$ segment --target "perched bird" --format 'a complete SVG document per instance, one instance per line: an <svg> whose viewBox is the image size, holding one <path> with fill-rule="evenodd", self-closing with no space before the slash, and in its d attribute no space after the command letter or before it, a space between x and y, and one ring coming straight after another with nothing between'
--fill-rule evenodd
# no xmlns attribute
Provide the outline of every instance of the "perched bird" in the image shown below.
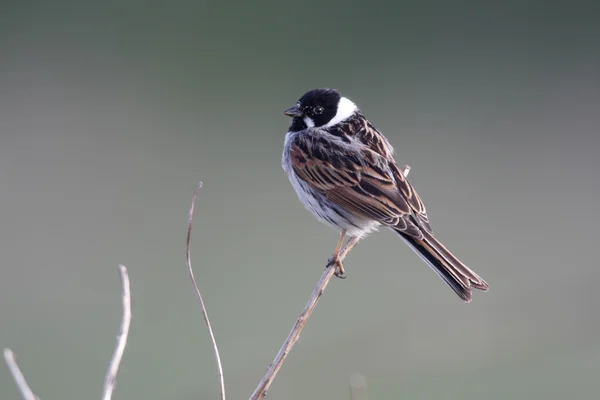
<svg viewBox="0 0 600 400"><path fill-rule="evenodd" d="M449 251L434 237L424 204L393 158L394 149L385 136L368 121L353 102L334 89L314 89L304 94L295 105L283 113L293 119L285 138L282 165L301 202L321 221L339 230L341 234L335 251L327 266L335 265L337 277L344 277L344 271L339 254L347 254L361 239L381 226L387 227L394 231L466 302L471 302L471 287L485 291L490 287L483 279L465 265ZM341 249L347 234L349 239L346 245Z"/></svg>

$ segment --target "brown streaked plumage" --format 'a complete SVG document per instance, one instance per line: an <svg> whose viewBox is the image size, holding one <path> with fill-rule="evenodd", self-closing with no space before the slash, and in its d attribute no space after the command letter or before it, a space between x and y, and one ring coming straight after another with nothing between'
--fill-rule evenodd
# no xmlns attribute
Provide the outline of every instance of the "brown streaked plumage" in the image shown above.
<svg viewBox="0 0 600 400"><path fill-rule="evenodd" d="M345 235L349 235L352 247L360 239L381 226L386 226L393 230L466 302L471 301L471 288L487 290L488 284L460 261L434 237L424 204L394 160L394 149L386 138L366 119L352 102L332 89L317 89L308 92L299 100L297 105L286 111L293 119L285 141L282 164L301 201L317 218L341 231L340 241L330 262L336 264L339 270L336 275L341 276L344 271L338 256Z"/></svg>

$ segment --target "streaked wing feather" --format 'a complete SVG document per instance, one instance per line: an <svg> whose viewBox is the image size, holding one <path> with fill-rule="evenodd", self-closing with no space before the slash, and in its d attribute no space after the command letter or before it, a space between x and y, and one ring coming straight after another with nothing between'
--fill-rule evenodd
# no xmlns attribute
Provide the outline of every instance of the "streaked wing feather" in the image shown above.
<svg viewBox="0 0 600 400"><path fill-rule="evenodd" d="M429 233L433 233L426 210L425 206L417 192L413 188L397 165L395 163L392 167L394 177L395 177L397 186L409 205L420 227L424 229Z"/></svg>
<svg viewBox="0 0 600 400"><path fill-rule="evenodd" d="M334 203L355 214L366 218L375 220L389 226L394 226L412 236L422 239L422 234L419 228L411 220L412 208L406 200L403 193L399 190L393 168L389 168L389 162L380 155L368 149L361 149L362 154L351 154L360 150L346 148L342 149L343 144L330 141L326 143L322 140L318 143L305 139L298 138L290 147L292 166L298 177L328 198ZM338 160L339 154L350 155L342 160Z"/></svg>
<svg viewBox="0 0 600 400"><path fill-rule="evenodd" d="M389 166L392 171L391 177L395 182L395 190L400 192L404 197L406 202L410 207L417 223L420 227L432 234L432 231L425 207L419 196L410 183L407 181L402 172L395 163L393 157L394 149L384 135L371 123L360 114L360 118L353 118L348 120L341 124L336 128L330 130L331 133L338 137L342 137L350 135L357 141L361 143L371 151L366 153L375 153L389 161Z"/></svg>

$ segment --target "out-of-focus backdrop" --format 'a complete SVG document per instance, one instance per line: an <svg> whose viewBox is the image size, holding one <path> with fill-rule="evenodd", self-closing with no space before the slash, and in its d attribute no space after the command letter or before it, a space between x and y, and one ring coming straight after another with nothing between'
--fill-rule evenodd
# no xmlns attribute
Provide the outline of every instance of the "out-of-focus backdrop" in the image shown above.
<svg viewBox="0 0 600 400"><path fill-rule="evenodd" d="M491 284L489 293L475 293L473 302L466 306L393 233L384 230L361 243L346 260L347 281L333 280L268 394L271 399L348 399L349 378L354 372L364 375L372 399L541 399L588 398L599 391L600 349L598 236L600 183L600 59L598 7L594 2L449 2L437 1L361 2L277 1L233 2L39 1L5 3L0 18L0 346L12 348L36 393L44 399L98 398L120 320L120 284L117 263L128 265L132 284L133 322L115 397L122 399L217 399L218 388L212 351L185 267L184 253L188 206L197 180L205 181L197 205L192 257L220 347L230 399L248 397L283 341L317 281L335 245L338 233L317 222L300 204L280 167L281 148L289 120L281 113L310 88L335 87L356 102L396 148L398 163L411 165L410 179L425 201L437 236ZM6 367L0 367L0 399L14 399L19 396Z"/></svg>

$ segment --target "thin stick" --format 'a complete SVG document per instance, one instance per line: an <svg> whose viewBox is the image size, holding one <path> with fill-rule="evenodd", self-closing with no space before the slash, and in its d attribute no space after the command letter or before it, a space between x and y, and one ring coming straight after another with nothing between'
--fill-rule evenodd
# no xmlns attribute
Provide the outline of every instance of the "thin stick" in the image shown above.
<svg viewBox="0 0 600 400"><path fill-rule="evenodd" d="M405 178L406 176L407 178L407 176L410 171L411 167L407 164L405 164L403 168L402 172Z"/></svg>
<svg viewBox="0 0 600 400"><path fill-rule="evenodd" d="M192 202L189 211L188 228L186 246L186 257L189 275L194 287L208 331L213 348L217 364L219 381L220 381L221 400L226 400L225 391L224 376L220 357L214 334L211 326L206 308L202 296L195 279L191 262L190 245L192 225L193 214L195 201L199 191L202 186L202 182L199 182L193 194Z"/></svg>
<svg viewBox="0 0 600 400"><path fill-rule="evenodd" d="M24 400L40 400L33 392L29 386L17 363L16 362L14 354L10 349L6 348L4 350L4 358L7 365L8 366Z"/></svg>
<svg viewBox="0 0 600 400"><path fill-rule="evenodd" d="M119 333L117 337L117 344L114 351L113 356L109 364L105 379L102 400L110 400L116 384L116 378L118 371L125 349L127 341L131 319L131 307L130 284L127 269L124 265L119 265L119 267L122 283L122 305L123 311L122 316L122 320Z"/></svg>
<svg viewBox="0 0 600 400"><path fill-rule="evenodd" d="M334 263L325 270L313 291L306 305L284 343L277 354L274 360L269 366L266 372L253 393L250 398L252 400L262 399L271 385L276 375L290 351L299 338L300 333L317 304L325 289L333 275L337 267ZM342 255L340 255L340 261L344 261Z"/></svg>
<svg viewBox="0 0 600 400"><path fill-rule="evenodd" d="M275 377L292 348L299 338L301 332L310 316L314 310L319 300L333 275L337 267L334 263L325 270L313 291L308 301L285 341L253 393L249 400L260 400L265 396ZM350 239L339 255L340 262L343 262L345 257L356 242ZM403 174L406 177L411 168L406 164L403 169Z"/></svg>

